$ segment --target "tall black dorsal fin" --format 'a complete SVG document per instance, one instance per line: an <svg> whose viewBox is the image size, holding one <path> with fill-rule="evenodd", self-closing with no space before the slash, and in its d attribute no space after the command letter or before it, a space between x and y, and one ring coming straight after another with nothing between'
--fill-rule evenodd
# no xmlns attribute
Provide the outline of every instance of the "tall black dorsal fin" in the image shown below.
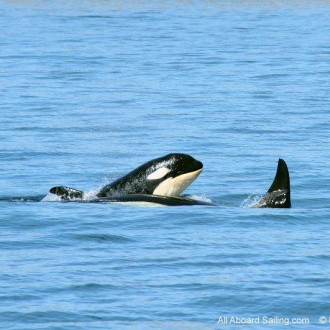
<svg viewBox="0 0 330 330"><path fill-rule="evenodd" d="M252 207L263 208L291 208L291 199L290 178L288 168L285 161L283 159L279 159L276 174L272 184L267 192L264 197L263 197Z"/></svg>
<svg viewBox="0 0 330 330"><path fill-rule="evenodd" d="M61 197L62 200L79 199L83 198L83 192L73 188L62 186L58 186L50 189L50 193L54 194Z"/></svg>
<svg viewBox="0 0 330 330"><path fill-rule="evenodd" d="M274 180L267 193L270 193L279 190L286 190L290 193L290 180L288 168L286 163L283 159L279 159L278 164L277 171Z"/></svg>

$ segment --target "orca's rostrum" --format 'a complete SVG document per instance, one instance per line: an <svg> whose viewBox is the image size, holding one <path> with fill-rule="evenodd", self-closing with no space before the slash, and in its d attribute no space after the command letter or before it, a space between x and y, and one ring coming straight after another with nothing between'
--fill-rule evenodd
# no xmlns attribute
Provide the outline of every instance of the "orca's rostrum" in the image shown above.
<svg viewBox="0 0 330 330"><path fill-rule="evenodd" d="M203 168L203 164L189 155L178 153L172 153L160 158L154 159L138 167L124 176L101 188L90 202L127 203L142 203L171 206L200 205L208 205L212 206L217 204L195 200L181 196L182 192L199 176ZM280 158L275 178L271 186L267 192L253 207L260 208L264 207L273 208L287 208L291 207L290 191L290 181L288 168L284 160ZM84 192L76 189L64 186L58 186L50 189L51 193L59 196L62 201L84 201Z"/></svg>

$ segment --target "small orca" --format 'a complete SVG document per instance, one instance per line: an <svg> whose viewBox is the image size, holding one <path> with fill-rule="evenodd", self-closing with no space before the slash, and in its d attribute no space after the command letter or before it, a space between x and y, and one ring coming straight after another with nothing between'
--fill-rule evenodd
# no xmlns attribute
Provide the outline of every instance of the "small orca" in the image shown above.
<svg viewBox="0 0 330 330"><path fill-rule="evenodd" d="M291 208L291 197L290 178L288 168L286 163L283 159L279 159L278 164L277 171L274 179L272 184L266 194L254 205L251 207L258 208Z"/></svg>
<svg viewBox="0 0 330 330"><path fill-rule="evenodd" d="M202 172L203 164L189 155L178 153L172 153L165 156L147 162L124 176L101 188L95 198L106 198L116 196L139 195L154 195L172 197L178 197L198 176ZM84 192L71 188L63 186L50 188L50 192L59 196L63 200L82 199L84 196Z"/></svg>

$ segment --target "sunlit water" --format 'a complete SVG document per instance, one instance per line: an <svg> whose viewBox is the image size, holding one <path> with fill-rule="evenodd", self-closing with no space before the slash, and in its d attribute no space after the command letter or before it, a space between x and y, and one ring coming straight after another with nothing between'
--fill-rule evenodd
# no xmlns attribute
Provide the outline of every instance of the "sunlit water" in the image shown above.
<svg viewBox="0 0 330 330"><path fill-rule="evenodd" d="M320 316L329 317L330 213L329 127L330 123L330 8L325 0L312 3L292 1L277 6L275 2L224 2L210 1L202 5L192 1L133 3L97 1L54 3L3 1L0 5L1 28L0 47L0 224L1 228L0 245L0 320L2 329L239 329L289 328L285 318L307 318L310 325L289 325L292 329L327 327L319 323ZM220 207L141 207L122 205L82 203L39 202L53 185L65 185L93 193L99 188L147 161L171 152L182 152L190 154L204 163L204 171L187 191L190 196L219 203ZM270 187L279 157L285 159L290 169L293 208L285 210L248 208ZM225 324L225 316L244 318L260 317L260 324ZM262 316L280 319L276 325L263 324Z"/></svg>

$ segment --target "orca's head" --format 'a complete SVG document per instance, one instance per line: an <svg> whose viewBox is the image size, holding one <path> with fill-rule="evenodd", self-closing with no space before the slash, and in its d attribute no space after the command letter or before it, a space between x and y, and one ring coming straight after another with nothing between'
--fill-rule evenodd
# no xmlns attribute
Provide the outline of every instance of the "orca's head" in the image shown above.
<svg viewBox="0 0 330 330"><path fill-rule="evenodd" d="M186 154L177 154L173 153L146 163L148 164L146 171L146 184L150 186L153 190L152 194L166 196L178 196L196 179L203 169L203 163Z"/></svg>
<svg viewBox="0 0 330 330"><path fill-rule="evenodd" d="M113 183L109 185L112 194L149 194L167 196L178 196L196 179L203 169L203 164L189 155L177 153L173 153L147 162Z"/></svg>

